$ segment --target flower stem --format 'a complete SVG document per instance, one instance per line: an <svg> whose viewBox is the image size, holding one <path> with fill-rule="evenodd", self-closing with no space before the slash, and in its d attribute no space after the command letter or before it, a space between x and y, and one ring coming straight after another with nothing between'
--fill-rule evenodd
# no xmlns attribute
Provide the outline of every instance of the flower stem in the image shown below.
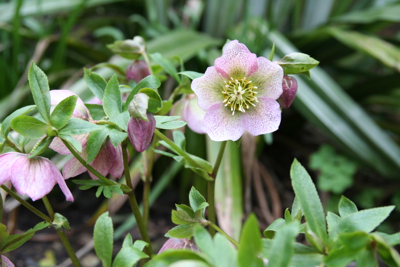
<svg viewBox="0 0 400 267"><path fill-rule="evenodd" d="M134 193L130 174L128 161L127 148L126 150L127 144L127 140L125 140L122 144L122 150L124 167L124 171L127 185L132 191L128 193L127 193L132 211L135 217L141 235L143 240L149 244L149 245L146 249L147 253L150 258L152 258L153 254L152 246L151 245L147 230L145 225Z"/></svg>
<svg viewBox="0 0 400 267"><path fill-rule="evenodd" d="M143 201L142 199L143 207L143 217L144 223L147 229L149 214L149 200L151 185L151 178L154 160L154 149L158 141L158 137L153 137L151 148L149 149L145 152L148 156L143 159L147 162L147 166L145 180L144 184Z"/></svg>
<svg viewBox="0 0 400 267"><path fill-rule="evenodd" d="M34 207L26 201L20 197L15 193L7 187L5 185L1 185L0 187L9 194L20 203L32 212L42 219L47 222L52 223L52 220L46 215Z"/></svg>
<svg viewBox="0 0 400 267"><path fill-rule="evenodd" d="M239 243L236 241L226 233L214 223L209 221L209 226L217 231L227 238L229 241L237 247L239 246Z"/></svg>
<svg viewBox="0 0 400 267"><path fill-rule="evenodd" d="M208 182L208 201L209 205L208 212L208 218L211 222L215 224L216 220L215 209L215 180L222 160L223 154L224 153L227 141L223 141L225 142L222 142L220 148L211 176L212 180ZM212 236L216 233L215 232L214 228L210 227L209 228L209 232Z"/></svg>
<svg viewBox="0 0 400 267"><path fill-rule="evenodd" d="M69 256L72 262L75 267L81 267L81 265L70 243L63 229L59 230L56 230Z"/></svg>
<svg viewBox="0 0 400 267"><path fill-rule="evenodd" d="M47 197L48 196L43 196L42 199L43 202L49 215L51 219L52 222L54 219L54 211Z"/></svg>
<svg viewBox="0 0 400 267"><path fill-rule="evenodd" d="M150 62L150 61L146 52L145 50L142 54L145 61L148 67L148 68L150 75L154 75L154 74L151 67Z"/></svg>
<svg viewBox="0 0 400 267"><path fill-rule="evenodd" d="M102 175L96 170L91 166L80 156L78 152L76 152L74 148L65 140L61 138L61 139L64 144L68 149L74 156L86 169L92 173L101 180L108 185L114 185L117 184L113 182L108 179Z"/></svg>
<svg viewBox="0 0 400 267"><path fill-rule="evenodd" d="M156 128L155 133L158 137L164 141L174 149L179 155L184 157L188 164L189 163L191 165L201 169L204 169L196 163L190 156L190 155L183 150L179 147L172 141L158 130ZM204 175L202 176L205 180L210 181L212 181L212 178L209 177L209 175Z"/></svg>

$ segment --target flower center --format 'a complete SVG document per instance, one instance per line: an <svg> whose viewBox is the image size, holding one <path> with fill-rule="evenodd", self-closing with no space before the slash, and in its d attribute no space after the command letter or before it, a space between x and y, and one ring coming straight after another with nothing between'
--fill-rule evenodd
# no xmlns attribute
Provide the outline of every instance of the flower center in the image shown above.
<svg viewBox="0 0 400 267"><path fill-rule="evenodd" d="M252 106L255 106L255 103L259 101L256 96L258 87L254 86L252 82L245 77L239 78L235 78L231 77L229 81L225 81L222 92L224 100L223 103L232 111L232 115L234 115L235 111L238 110L244 113L248 109Z"/></svg>

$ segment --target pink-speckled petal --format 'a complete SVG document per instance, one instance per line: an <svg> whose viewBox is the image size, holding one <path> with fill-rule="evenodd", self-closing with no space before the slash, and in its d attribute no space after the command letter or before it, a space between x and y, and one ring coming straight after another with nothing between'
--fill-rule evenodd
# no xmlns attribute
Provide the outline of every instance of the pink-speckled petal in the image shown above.
<svg viewBox="0 0 400 267"><path fill-rule="evenodd" d="M1 264L2 262L1 266L4 267L15 267L15 266L8 258L3 255L0 255L1 259Z"/></svg>
<svg viewBox="0 0 400 267"><path fill-rule="evenodd" d="M0 155L0 185L7 183L11 178L11 172L12 168L11 167L15 161L19 159L19 157L23 155L23 154L15 152L10 152Z"/></svg>
<svg viewBox="0 0 400 267"><path fill-rule="evenodd" d="M246 77L250 76L257 71L257 56L249 51L247 47L243 44L239 43L236 39L227 43L224 47L222 56L216 59L214 63L217 72L221 74L224 78L228 79L231 77Z"/></svg>
<svg viewBox="0 0 400 267"><path fill-rule="evenodd" d="M57 167L51 162L50 167L53 173L53 178L55 179L64 195L65 195L67 201L74 201L74 198L65 181L63 177Z"/></svg>
<svg viewBox="0 0 400 267"><path fill-rule="evenodd" d="M283 70L278 64L274 63L263 57L260 57L257 59L258 63L258 70L252 75L248 77L253 83L253 85L258 87L258 97L265 97L269 98L276 99L283 93L282 88Z"/></svg>
<svg viewBox="0 0 400 267"><path fill-rule="evenodd" d="M255 136L263 134L270 133L276 131L279 127L281 120L281 111L278 102L273 99L269 98L258 98L259 101L255 107L247 111L243 115L243 120L245 129L251 134Z"/></svg>
<svg viewBox="0 0 400 267"><path fill-rule="evenodd" d="M55 137L49 147L50 148L60 154L67 155L71 154L71 153L68 148L67 148L59 137ZM84 148L85 148L87 143L88 137L90 133L86 133L84 134L73 136L77 141L81 143L83 149Z"/></svg>
<svg viewBox="0 0 400 267"><path fill-rule="evenodd" d="M52 163L47 159L40 157L34 157L28 160L28 155L22 156L13 164L12 177L12 182L17 192L23 195L27 195L34 201L40 199L51 191L54 186L56 182L53 176L53 172L50 166Z"/></svg>
<svg viewBox="0 0 400 267"><path fill-rule="evenodd" d="M111 149L110 146L112 147L112 143L108 143L103 147L102 147L100 151L96 157L90 165L101 174L104 176L107 176L114 164L116 159L116 153L115 149ZM96 176L89 171L89 175L90 175L92 179L98 179L97 176Z"/></svg>
<svg viewBox="0 0 400 267"><path fill-rule="evenodd" d="M242 135L244 131L243 118L241 112L236 112L233 116L231 111L226 107L222 104L216 104L209 109L206 114L204 118L204 123L208 134L211 140L217 141L221 141L230 140L235 141L239 139Z"/></svg>
<svg viewBox="0 0 400 267"><path fill-rule="evenodd" d="M115 156L115 161L110 171L110 174L115 177L119 178L122 176L124 169L123 163L122 148L120 144L115 148L111 143L111 142L108 143L112 146L108 149L113 149L116 157Z"/></svg>
<svg viewBox="0 0 400 267"><path fill-rule="evenodd" d="M76 118L80 118L86 120L90 119L90 114L83 101L78 97L74 111L72 115L72 117ZM56 105L60 103L61 101L70 96L77 95L72 92L68 90L51 90L50 93L51 101L51 105Z"/></svg>
<svg viewBox="0 0 400 267"><path fill-rule="evenodd" d="M223 77L217 72L215 67L208 67L204 75L199 78L193 79L191 86L192 89L196 94L198 98L198 105L205 110L208 110L212 106L218 103L222 103L223 99L222 90L225 83Z"/></svg>
<svg viewBox="0 0 400 267"><path fill-rule="evenodd" d="M83 173L84 172L88 170L75 158L73 158L67 162L64 166L62 172L65 180L66 179L71 178Z"/></svg>
<svg viewBox="0 0 400 267"><path fill-rule="evenodd" d="M206 129L203 121L206 113L206 111L199 107L198 102L198 98L194 94L190 95L189 95L184 108L182 114L182 118L184 121L188 121L188 125L191 130L193 131L201 134L206 133Z"/></svg>

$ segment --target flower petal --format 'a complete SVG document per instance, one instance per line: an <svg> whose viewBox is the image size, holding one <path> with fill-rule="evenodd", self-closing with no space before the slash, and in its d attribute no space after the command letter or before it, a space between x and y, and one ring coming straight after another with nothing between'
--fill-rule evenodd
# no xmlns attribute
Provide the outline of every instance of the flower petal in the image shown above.
<svg viewBox="0 0 400 267"><path fill-rule="evenodd" d="M249 51L247 47L243 44L239 43L236 39L227 43L224 47L222 56L216 59L214 63L217 72L221 74L224 78L228 79L231 77L248 77L252 75L257 69L257 56Z"/></svg>
<svg viewBox="0 0 400 267"><path fill-rule="evenodd" d="M108 149L113 149L115 154L115 161L112 167L109 172L110 172L111 175L120 179L124 170L123 159L122 152L122 148L120 144L119 144L116 149L109 141L108 145L111 147Z"/></svg>
<svg viewBox="0 0 400 267"><path fill-rule="evenodd" d="M64 166L62 171L64 179L66 179L77 176L77 175L81 174L86 171L88 170L74 157L75 158L70 159Z"/></svg>
<svg viewBox="0 0 400 267"><path fill-rule="evenodd" d="M60 154L67 155L71 154L71 153L68 148L67 148L59 137L55 137L49 147L50 148ZM90 133L84 133L86 134L76 135L72 137L82 144L82 148L85 148L87 143L88 137Z"/></svg>
<svg viewBox="0 0 400 267"><path fill-rule="evenodd" d="M74 198L65 181L63 177L57 167L51 162L50 163L50 169L52 170L53 174L52 178L53 177L55 179L64 195L65 195L67 201L74 201Z"/></svg>
<svg viewBox="0 0 400 267"><path fill-rule="evenodd" d="M270 133L276 131L279 127L281 119L281 112L279 104L273 99L263 97L265 98L258 98L259 101L255 107L249 110L243 114L244 119L243 120L245 129L251 134L255 136L263 134Z"/></svg>
<svg viewBox="0 0 400 267"><path fill-rule="evenodd" d="M252 75L247 78L252 80L253 84L258 87L258 97L266 97L276 99L282 94L282 90L283 70L278 64L274 63L263 57L257 58L258 66L258 70Z"/></svg>
<svg viewBox="0 0 400 267"><path fill-rule="evenodd" d="M182 113L182 119L186 121L188 121L188 125L191 130L197 133L201 134L206 133L206 129L203 122L206 111L199 107L198 103L198 99L195 94L190 94L192 95L189 95L187 100L183 100L186 101L185 106Z"/></svg>
<svg viewBox="0 0 400 267"><path fill-rule="evenodd" d="M23 154L15 152L10 152L0 155L0 185L4 184L10 180L11 178L11 172L12 168L11 167L16 160Z"/></svg>
<svg viewBox="0 0 400 267"><path fill-rule="evenodd" d="M113 146L112 145L111 143L107 143L104 147L102 147L100 151L96 157L90 165L102 175L106 177L115 163L116 157L116 153L115 149L110 149L109 145ZM90 175L92 179L98 179L98 177L93 174L89 171L89 175Z"/></svg>
<svg viewBox="0 0 400 267"><path fill-rule="evenodd" d="M222 104L216 104L209 109L206 114L204 118L204 124L207 130L207 133L212 141L222 141L229 140L236 141L241 137L244 132L243 117L239 111L232 115L232 112L226 107Z"/></svg>
<svg viewBox="0 0 400 267"><path fill-rule="evenodd" d="M80 118L86 120L90 119L90 114L83 101L78 97L74 111L72 115L72 117L76 118ZM66 98L70 96L77 95L72 92L68 90L50 90L51 104L52 105L56 105Z"/></svg>
<svg viewBox="0 0 400 267"><path fill-rule="evenodd" d="M199 78L194 79L192 82L191 87L198 97L198 105L205 110L207 110L215 104L223 102L223 98L222 91L224 84L224 80L221 75L217 72L215 67L208 67L204 75Z"/></svg>
<svg viewBox="0 0 400 267"><path fill-rule="evenodd" d="M2 262L1 266L4 267L15 267L15 266L8 258L3 255L0 255L1 259L1 264Z"/></svg>

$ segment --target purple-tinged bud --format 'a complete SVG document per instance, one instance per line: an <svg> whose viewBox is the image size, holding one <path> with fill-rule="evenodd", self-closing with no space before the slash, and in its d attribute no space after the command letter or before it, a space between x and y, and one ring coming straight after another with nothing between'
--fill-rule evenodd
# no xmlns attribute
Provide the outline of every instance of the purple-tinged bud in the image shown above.
<svg viewBox="0 0 400 267"><path fill-rule="evenodd" d="M15 267L15 265L6 257L2 255L0 257L0 266L5 267Z"/></svg>
<svg viewBox="0 0 400 267"><path fill-rule="evenodd" d="M198 247L195 245L193 241L187 239L169 238L164 244L158 253L160 253L164 251L164 250L173 249L189 249L193 251L199 251Z"/></svg>
<svg viewBox="0 0 400 267"><path fill-rule="evenodd" d="M126 72L126 76L128 80L128 81L133 80L137 83L143 79L144 78L150 75L149 69L148 66L145 61L141 60L137 60L127 66Z"/></svg>
<svg viewBox="0 0 400 267"><path fill-rule="evenodd" d="M154 117L151 113L147 113L148 122L137 118L131 117L128 123L127 129L129 138L134 147L137 152L143 152L148 148L150 144L155 130L156 122Z"/></svg>
<svg viewBox="0 0 400 267"><path fill-rule="evenodd" d="M283 92L282 94L278 99L279 102L281 107L286 109L290 107L296 95L298 86L297 82L295 78L291 76L285 76L283 77L282 86Z"/></svg>

